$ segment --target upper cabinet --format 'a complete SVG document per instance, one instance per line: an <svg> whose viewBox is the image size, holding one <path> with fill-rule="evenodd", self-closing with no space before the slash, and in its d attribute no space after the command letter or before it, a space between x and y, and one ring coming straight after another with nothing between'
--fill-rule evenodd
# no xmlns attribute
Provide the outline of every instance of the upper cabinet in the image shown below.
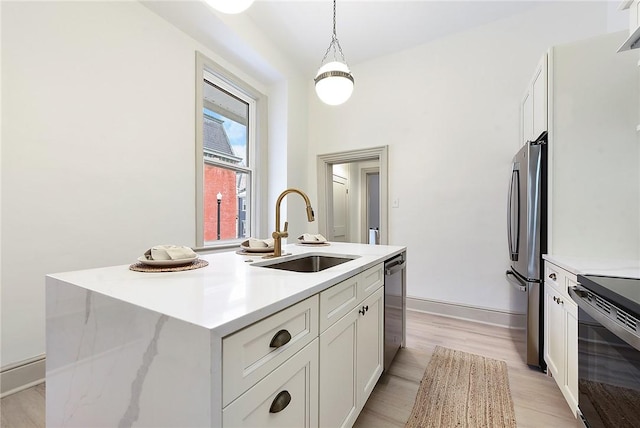
<svg viewBox="0 0 640 428"><path fill-rule="evenodd" d="M629 36L617 51L619 52L640 47L640 10L639 6L640 0L625 0L620 4L619 9L624 10L629 9Z"/></svg>
<svg viewBox="0 0 640 428"><path fill-rule="evenodd" d="M638 95L640 91L637 66L639 50L620 54L615 51L627 36L626 32L618 32L552 47L547 54L548 116L548 203L547 248L551 254L569 254L579 257L637 259L640 255L640 151L636 127L639 114Z"/></svg>
<svg viewBox="0 0 640 428"><path fill-rule="evenodd" d="M548 81L547 55L545 54L540 61L536 69L533 77L526 91L521 103L521 134L520 145L524 144L528 141L535 141L547 128L548 124L547 120L548 112L547 79Z"/></svg>

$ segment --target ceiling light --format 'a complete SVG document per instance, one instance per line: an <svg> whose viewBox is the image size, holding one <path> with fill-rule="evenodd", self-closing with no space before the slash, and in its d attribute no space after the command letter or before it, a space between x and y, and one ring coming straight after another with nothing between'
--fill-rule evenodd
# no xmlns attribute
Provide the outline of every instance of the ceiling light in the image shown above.
<svg viewBox="0 0 640 428"><path fill-rule="evenodd" d="M319 98L325 103L331 105L338 105L347 101L350 97L353 91L354 79L347 64L341 47L336 34L336 0L333 0L333 32L331 41L321 62L321 65L314 80L316 92ZM332 59L325 63L330 52L332 52ZM336 56L340 53L340 59Z"/></svg>
<svg viewBox="0 0 640 428"><path fill-rule="evenodd" d="M255 0L205 0L205 2L215 9L223 13L230 14L237 14L242 12L249 8Z"/></svg>

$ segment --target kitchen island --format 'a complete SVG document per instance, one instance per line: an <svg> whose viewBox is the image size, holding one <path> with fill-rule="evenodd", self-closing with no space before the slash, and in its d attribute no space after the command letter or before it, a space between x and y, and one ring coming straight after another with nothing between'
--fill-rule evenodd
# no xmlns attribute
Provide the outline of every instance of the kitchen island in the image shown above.
<svg viewBox="0 0 640 428"><path fill-rule="evenodd" d="M382 262L405 251L406 247L333 243L321 247L285 246L283 250L294 255L308 253L355 257L347 262L316 273L291 272L255 266L265 259L227 252L199 256L210 263L207 267L183 272L155 273L134 272L126 265L48 275L46 279L47 309L47 426L235 426L244 424L264 424L314 426L340 412L322 408L323 396L330 397L331 373L341 376L330 346L351 336L353 344L343 342L335 351L360 358L375 356L375 373L353 372L354 382L364 379L363 385L354 385L351 407L345 409L348 420L354 420L381 372L383 306L382 301ZM369 337L378 348L357 351L356 341ZM264 419L258 419L253 410L267 406ZM298 397L291 391L297 389L302 392ZM287 388L280 388L283 382L289 382Z"/></svg>

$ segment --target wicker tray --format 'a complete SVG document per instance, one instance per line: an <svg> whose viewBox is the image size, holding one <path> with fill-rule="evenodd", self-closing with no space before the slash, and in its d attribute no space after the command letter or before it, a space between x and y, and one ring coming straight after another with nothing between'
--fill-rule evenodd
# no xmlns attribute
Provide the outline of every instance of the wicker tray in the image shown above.
<svg viewBox="0 0 640 428"><path fill-rule="evenodd" d="M208 261L200 259L193 260L194 261L184 265L176 266L155 266L147 265L141 262L135 263L130 265L129 268L130 270L140 272L175 272L191 270L202 268L208 266Z"/></svg>

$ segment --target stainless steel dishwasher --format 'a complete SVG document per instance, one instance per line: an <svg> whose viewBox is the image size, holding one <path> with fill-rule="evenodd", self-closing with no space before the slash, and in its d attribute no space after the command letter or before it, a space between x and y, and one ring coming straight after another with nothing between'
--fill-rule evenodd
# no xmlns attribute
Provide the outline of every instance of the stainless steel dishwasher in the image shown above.
<svg viewBox="0 0 640 428"><path fill-rule="evenodd" d="M399 348L405 346L406 330L406 320L405 316L406 308L406 275L405 271L406 265L406 251L384 262L385 264L385 279L384 284L385 290L384 297L385 305L384 322L385 326L384 333L384 370L387 371Z"/></svg>

